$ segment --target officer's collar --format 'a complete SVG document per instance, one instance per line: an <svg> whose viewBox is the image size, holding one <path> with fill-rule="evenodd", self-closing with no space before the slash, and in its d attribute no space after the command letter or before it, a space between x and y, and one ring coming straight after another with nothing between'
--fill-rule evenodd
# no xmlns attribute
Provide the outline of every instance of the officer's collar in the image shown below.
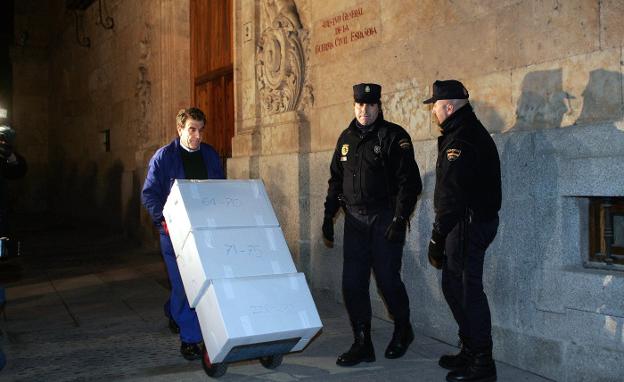
<svg viewBox="0 0 624 382"><path fill-rule="evenodd" d="M362 125L358 122L356 118L353 119L350 125L350 128L355 132L361 135L365 135L373 131L376 131L381 124L383 120L383 115L382 117L381 112L376 119L372 124L366 126Z"/></svg>
<svg viewBox="0 0 624 382"><path fill-rule="evenodd" d="M472 106L468 103L467 103L452 114L443 122L440 126L443 132L443 134L447 134L455 130L460 124L465 117L469 115L473 112Z"/></svg>

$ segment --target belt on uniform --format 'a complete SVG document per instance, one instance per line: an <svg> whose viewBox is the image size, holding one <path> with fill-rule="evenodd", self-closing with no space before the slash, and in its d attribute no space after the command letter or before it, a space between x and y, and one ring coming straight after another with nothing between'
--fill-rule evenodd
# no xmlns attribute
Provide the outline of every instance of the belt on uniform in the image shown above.
<svg viewBox="0 0 624 382"><path fill-rule="evenodd" d="M357 204L359 205L351 204L352 205L347 204L346 206L347 210L353 213L356 213L360 215L368 215L375 214L382 210L390 207L389 201L385 201L376 203L364 204Z"/></svg>
<svg viewBox="0 0 624 382"><path fill-rule="evenodd" d="M481 211L476 211L472 209L468 208L468 218L469 218L471 222L487 222L492 220L498 217L498 212L493 212L489 211L485 212Z"/></svg>

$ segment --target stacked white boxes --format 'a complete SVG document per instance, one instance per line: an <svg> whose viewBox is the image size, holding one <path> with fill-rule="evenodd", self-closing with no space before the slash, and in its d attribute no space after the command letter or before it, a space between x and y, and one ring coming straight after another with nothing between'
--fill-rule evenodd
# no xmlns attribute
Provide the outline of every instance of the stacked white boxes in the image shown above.
<svg viewBox="0 0 624 382"><path fill-rule="evenodd" d="M303 274L297 272L280 227L261 180L175 180L163 211L190 306L196 309L206 348L212 363L243 359L245 354L260 354L270 347L287 351L300 351L322 327L316 308Z"/></svg>

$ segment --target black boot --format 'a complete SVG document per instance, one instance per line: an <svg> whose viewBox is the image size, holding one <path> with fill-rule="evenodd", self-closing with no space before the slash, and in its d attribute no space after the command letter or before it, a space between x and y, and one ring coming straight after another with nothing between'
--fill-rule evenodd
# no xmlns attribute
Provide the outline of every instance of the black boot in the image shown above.
<svg viewBox="0 0 624 382"><path fill-rule="evenodd" d="M395 324L393 336L385 352L385 357L389 359L394 359L402 357L406 352L409 346L414 340L414 334L410 323L408 322L403 324Z"/></svg>
<svg viewBox="0 0 624 382"><path fill-rule="evenodd" d="M479 352L474 354L469 364L466 368L453 371L447 374L446 380L450 382L492 382L497 380L497 377L495 363L490 352Z"/></svg>
<svg viewBox="0 0 624 382"><path fill-rule="evenodd" d="M466 345L464 340L461 340L461 345L460 352L455 355L444 355L440 358L438 363L441 367L452 371L466 368L469 364L472 358L472 354Z"/></svg>
<svg viewBox="0 0 624 382"><path fill-rule="evenodd" d="M185 359L190 360L196 360L202 358L203 354L203 345L201 342L197 343L188 343L182 342L181 345L180 352Z"/></svg>
<svg viewBox="0 0 624 382"><path fill-rule="evenodd" d="M376 360L373 346L370 335L370 324L353 324L354 342L349 350L338 357L336 364L340 366L353 366L358 364L361 362L373 362Z"/></svg>

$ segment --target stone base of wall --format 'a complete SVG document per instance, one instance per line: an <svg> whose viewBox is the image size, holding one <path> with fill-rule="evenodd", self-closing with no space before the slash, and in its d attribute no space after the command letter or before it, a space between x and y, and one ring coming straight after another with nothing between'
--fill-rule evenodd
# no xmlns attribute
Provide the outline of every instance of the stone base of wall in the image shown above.
<svg viewBox="0 0 624 382"><path fill-rule="evenodd" d="M498 134L494 135L502 162L503 186L503 205L498 235L486 254L484 281L492 311L495 358L555 380L577 381L588 380L618 380L624 373L624 306L620 294L624 287L624 272L585 269L583 265L587 250L586 204L583 197L590 195L623 196L624 188L620 179L606 174L624 174L624 133L614 124L596 125ZM305 272L313 288L328 290L341 302L342 242L343 217L341 213L337 216L335 249L328 249L322 244L321 229L331 150L308 154L285 154L229 159L227 168L237 177L262 178L265 183L299 270ZM436 152L436 141L415 142L416 155L424 185L424 189L411 220L411 230L404 250L403 277L409 294L413 323L418 330L449 343L457 342L457 329L441 291L441 273L429 266L425 255L434 216L432 203ZM387 313L372 281L371 292L375 314L386 319Z"/></svg>

